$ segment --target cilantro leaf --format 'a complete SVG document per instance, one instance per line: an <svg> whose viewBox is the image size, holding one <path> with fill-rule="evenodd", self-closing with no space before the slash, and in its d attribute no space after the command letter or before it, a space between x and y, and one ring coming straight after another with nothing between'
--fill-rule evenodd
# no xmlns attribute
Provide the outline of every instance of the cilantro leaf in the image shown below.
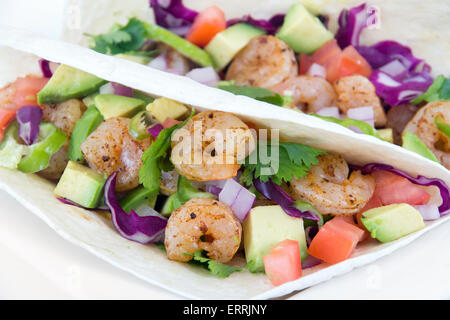
<svg viewBox="0 0 450 320"><path fill-rule="evenodd" d="M267 102L279 106L283 106L286 102L285 98L277 93L265 88L256 87L248 86L238 86L231 82L220 82L218 88L232 93L236 95L241 95L256 99L257 100Z"/></svg>
<svg viewBox="0 0 450 320"><path fill-rule="evenodd" d="M105 54L115 55L116 54L136 51L145 43L146 35L143 22L135 18L131 18L126 26L120 26L116 25L111 29L109 33L93 36L95 35L85 34L93 39L94 45L90 47L96 51Z"/></svg>
<svg viewBox="0 0 450 320"><path fill-rule="evenodd" d="M229 265L223 264L219 262L206 257L202 255L202 250L198 250L192 255L193 254L184 253L193 257L193 261L201 264L208 269L211 273L212 274L217 276L221 278L225 278L232 274L232 273L241 271L244 269L242 268L234 267Z"/></svg>
<svg viewBox="0 0 450 320"><path fill-rule="evenodd" d="M171 142L171 137L174 131L184 126L187 121L194 115L195 111L193 108L191 114L183 123L179 123L169 128L163 129L158 135L156 139L147 150L145 150L142 156L142 166L139 172L139 183L152 192L159 192L161 176L161 170L166 169L171 166L167 163L169 162Z"/></svg>
<svg viewBox="0 0 450 320"><path fill-rule="evenodd" d="M245 159L244 169L240 180L248 186L253 184L252 182L254 178L258 178L265 183L271 179L275 184L280 185L284 182L290 182L294 177L298 178L302 178L306 176L311 166L319 163L317 157L325 153L325 152L309 146L305 145L287 142L281 142L278 144L267 144L267 157L261 158L260 153L261 144L259 143L255 151ZM278 156L275 155L278 150ZM255 156L257 157L255 164Z"/></svg>

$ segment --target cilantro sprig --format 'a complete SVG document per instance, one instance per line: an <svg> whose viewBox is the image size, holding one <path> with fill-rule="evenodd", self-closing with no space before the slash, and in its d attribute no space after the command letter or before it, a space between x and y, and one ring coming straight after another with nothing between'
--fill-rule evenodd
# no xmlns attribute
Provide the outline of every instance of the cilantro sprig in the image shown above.
<svg viewBox="0 0 450 320"><path fill-rule="evenodd" d="M196 110L192 109L191 115L183 122L162 130L158 135L156 139L147 150L145 150L142 156L142 166L139 172L139 183L149 190L153 193L158 193L160 188L161 174L161 170L170 171L173 167L169 160L170 155L171 137L174 131L184 126L189 119L194 115L195 111Z"/></svg>
<svg viewBox="0 0 450 320"><path fill-rule="evenodd" d="M85 34L93 39L93 43L92 49L100 53L113 55L123 53L136 52L144 43L146 39L146 33L143 22L133 17L125 26L115 25L112 28L107 34L95 35Z"/></svg>
<svg viewBox="0 0 450 320"><path fill-rule="evenodd" d="M186 255L193 256L193 263L199 264L209 270L212 274L221 278L225 278L231 275L232 273L241 271L245 268L240 268L221 263L217 261L211 259L204 256L202 250L197 250L194 254L184 253Z"/></svg>
<svg viewBox="0 0 450 320"><path fill-rule="evenodd" d="M267 144L267 157L261 159L259 150L262 146L259 142L257 148L245 159L244 168L241 178L241 182L249 186L253 185L253 179L258 178L265 183L271 179L275 184L280 185L284 182L290 182L294 177L299 178L304 178L308 173L312 165L318 165L318 157L326 152L306 145L288 142L280 142L277 144ZM272 156L276 150L274 148L278 148L278 157Z"/></svg>

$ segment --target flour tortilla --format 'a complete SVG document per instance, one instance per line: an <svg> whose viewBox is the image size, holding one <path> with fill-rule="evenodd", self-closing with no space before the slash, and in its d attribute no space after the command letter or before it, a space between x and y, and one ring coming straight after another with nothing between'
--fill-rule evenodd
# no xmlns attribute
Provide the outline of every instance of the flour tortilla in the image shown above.
<svg viewBox="0 0 450 320"><path fill-rule="evenodd" d="M0 27L0 87L22 75L33 72L37 74L37 56L84 70L109 81L117 82L153 95L167 97L195 107L199 110L219 110L232 112L263 127L280 129L281 136L291 141L308 144L327 151L344 154L348 161L357 164L380 162L392 165L414 175L420 174L429 177L439 177L450 185L450 172L442 166L411 152L370 136L355 133L342 127L290 110L279 108L275 114L272 105L216 89L203 86L189 79L160 71L127 61L99 54L83 47L34 36L24 32ZM449 220L450 215L433 222L426 223L426 228L391 243L381 244L375 241L359 246L352 258L332 266L319 266L304 270L303 277L297 280L274 288L266 276L245 271L232 274L229 278L220 279L197 267L168 260L165 253L153 245L142 245L122 238L105 215L62 204L53 195L54 184L34 175L0 168L0 188L8 192L64 238L84 248L95 255L149 283L159 286L187 298L200 299L262 299L278 297L303 289L349 271L386 255L418 238L422 234Z"/></svg>
<svg viewBox="0 0 450 320"><path fill-rule="evenodd" d="M416 56L426 60L432 67L432 75L442 74L450 76L450 59L442 59L447 57L450 51L450 20L448 16L450 12L450 2L438 0L374 0L366 2L379 10L380 24L369 30L364 30L361 37L361 44L370 45L382 40L394 40L410 47ZM88 38L83 33L98 34L107 32L114 23L125 24L129 18L135 16L145 21L154 22L153 14L149 7L149 0L98 0L94 1L82 0L68 0L65 12L67 13L65 29L63 33L63 39L75 43L88 46ZM189 8L200 10L215 4L225 12L227 19L241 17L246 14L251 14L256 18L268 18L277 13L286 13L292 3L301 2L316 13L327 14L330 18L329 28L334 33L338 26L337 21L339 14L343 8L350 8L365 2L361 0L247 0L243 1L229 0L184 0L183 3Z"/></svg>

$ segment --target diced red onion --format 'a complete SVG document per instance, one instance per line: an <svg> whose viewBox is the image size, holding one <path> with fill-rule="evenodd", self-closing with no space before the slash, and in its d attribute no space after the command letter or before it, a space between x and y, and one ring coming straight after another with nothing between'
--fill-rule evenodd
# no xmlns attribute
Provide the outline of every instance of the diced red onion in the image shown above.
<svg viewBox="0 0 450 320"><path fill-rule="evenodd" d="M323 108L318 111L317 110L317 114L321 116L332 117L339 119L340 117L340 115L338 107L326 107L324 108Z"/></svg>
<svg viewBox="0 0 450 320"><path fill-rule="evenodd" d="M133 97L134 95L133 89L126 86L122 85L118 83L112 82L111 84L113 88L115 96L116 95L118 95L128 97Z"/></svg>
<svg viewBox="0 0 450 320"><path fill-rule="evenodd" d="M221 201L229 205L232 209L235 216L242 222L244 221L248 213L252 207L255 200L256 196L234 180L235 179L228 179L225 184L218 196L219 201Z"/></svg>
<svg viewBox="0 0 450 320"><path fill-rule="evenodd" d="M310 67L308 71L307 70L307 75L311 76L320 77L325 79L326 77L326 69L322 66L316 63L313 63Z"/></svg>
<svg viewBox="0 0 450 320"><path fill-rule="evenodd" d="M216 71L211 67L206 67L202 68L197 68L192 70L188 72L185 76L203 84L214 87L217 87L219 82L220 78Z"/></svg>
<svg viewBox="0 0 450 320"><path fill-rule="evenodd" d="M162 219L166 220L167 218L163 216L158 212L156 210L149 206L145 203L144 203L134 210L139 217L146 217L151 216L158 217ZM155 238L154 242L159 242L163 241L165 232L165 229L161 229L160 235L155 235Z"/></svg>
<svg viewBox="0 0 450 320"><path fill-rule="evenodd" d="M164 128L160 123L156 123L158 124L155 124L148 129L148 131L155 139L159 134Z"/></svg>
<svg viewBox="0 0 450 320"><path fill-rule="evenodd" d="M37 106L23 106L17 111L16 116L16 120L19 126L18 131L19 131L19 135L22 139L27 145L31 145L36 142L39 132L40 126L42 119L43 113L41 108Z"/></svg>
<svg viewBox="0 0 450 320"><path fill-rule="evenodd" d="M336 33L335 38L342 49L350 45L355 47L359 45L359 38L361 33L363 29L367 27L367 22L369 18L370 14L367 9L367 5L368 4L364 3L356 7L354 7L349 10L346 9L342 10L338 18L339 28Z"/></svg>
<svg viewBox="0 0 450 320"><path fill-rule="evenodd" d="M111 82L109 82L99 88L99 93L102 94L114 94L115 91L113 86Z"/></svg>
<svg viewBox="0 0 450 320"><path fill-rule="evenodd" d="M53 74L53 73L50 67L50 61L49 61L45 59L40 59L39 62L40 67L43 75L43 77L47 78L51 78Z"/></svg>
<svg viewBox="0 0 450 320"><path fill-rule="evenodd" d="M305 229L305 235L308 248L312 240L318 232L319 231L319 227L317 226L310 226L306 228Z"/></svg>
<svg viewBox="0 0 450 320"><path fill-rule="evenodd" d="M104 190L105 194L105 202L110 210L113 224L116 229L124 238L144 244L160 240L161 234L164 231L167 224L167 219L160 216L138 216L134 210L131 210L128 215L121 207L116 197L115 191L115 187L117 175L117 172L115 172L109 176L105 184Z"/></svg>
<svg viewBox="0 0 450 320"><path fill-rule="evenodd" d="M162 54L154 58L149 64L148 62L148 66L162 71L166 71L168 68L167 62L164 54Z"/></svg>
<svg viewBox="0 0 450 320"><path fill-rule="evenodd" d="M374 126L374 114L373 109L370 105L366 107L362 107L349 109L347 112L347 117L350 118L366 122L372 126Z"/></svg>
<svg viewBox="0 0 450 320"><path fill-rule="evenodd" d="M305 269L313 267L318 265L322 263L322 261L321 260L310 255L308 255L302 262L302 269Z"/></svg>
<svg viewBox="0 0 450 320"><path fill-rule="evenodd" d="M219 195L222 190L222 189L217 187L213 185L206 185L205 190L205 191L213 194L217 196Z"/></svg>
<svg viewBox="0 0 450 320"><path fill-rule="evenodd" d="M425 204L427 205L416 205L412 207L416 208L419 211L425 221L429 221L439 219L440 217L439 209L438 206L429 204Z"/></svg>

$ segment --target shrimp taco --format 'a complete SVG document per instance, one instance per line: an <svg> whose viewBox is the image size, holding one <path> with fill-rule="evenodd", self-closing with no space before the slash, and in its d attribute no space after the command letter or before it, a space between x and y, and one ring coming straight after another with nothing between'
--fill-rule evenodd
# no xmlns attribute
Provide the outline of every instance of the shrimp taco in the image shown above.
<svg viewBox="0 0 450 320"><path fill-rule="evenodd" d="M270 104L201 85L197 82L130 62L103 55L82 47L30 35L22 31L0 28L1 59L3 68L0 101L2 140L0 146L0 186L14 196L65 238L144 280L191 298L223 299L276 297L310 286L375 260L410 242L448 219L450 210L450 175L448 170L435 162L371 136L358 134L337 125L288 109L274 113Z"/></svg>
<svg viewBox="0 0 450 320"><path fill-rule="evenodd" d="M142 0L122 5L109 0L99 5L103 10L91 10L91 4L77 1L83 13L79 28L66 31L66 39L89 46L96 51L135 61L163 71L185 76L207 85L320 117L325 120L339 124L357 132L368 134L401 146L450 168L448 128L450 113L448 100L450 63L441 54L450 51L448 29L442 30L447 18L444 13L450 9L448 3L433 0L420 10L409 10L422 5L420 1L344 1L296 0L276 1L246 1L237 5L232 1L179 1ZM409 21L420 21L409 29Z"/></svg>

